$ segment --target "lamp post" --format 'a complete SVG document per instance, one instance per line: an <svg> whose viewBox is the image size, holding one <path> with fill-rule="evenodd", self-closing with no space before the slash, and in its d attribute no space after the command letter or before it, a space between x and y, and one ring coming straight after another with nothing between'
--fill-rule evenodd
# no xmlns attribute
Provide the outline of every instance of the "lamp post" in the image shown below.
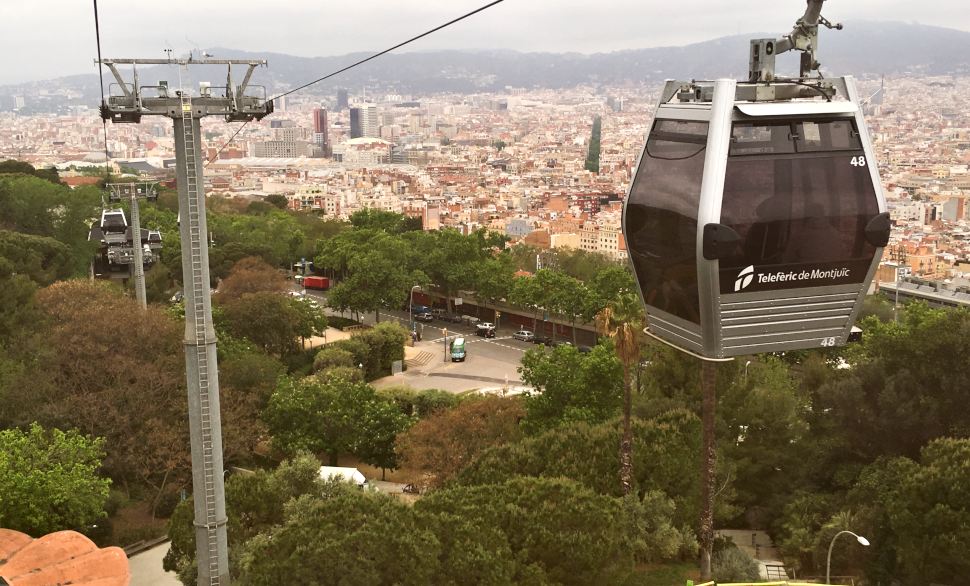
<svg viewBox="0 0 970 586"><path fill-rule="evenodd" d="M864 546L869 546L870 544L868 540L864 537L856 534L848 530L842 530L835 534L828 549L826 569L826 577L825 584L830 584L830 569L832 552L836 539L843 534L849 534L855 537L860 544Z"/></svg>
<svg viewBox="0 0 970 586"><path fill-rule="evenodd" d="M751 363L750 359L745 363L744 368L744 372L743 377L745 385L746 383L747 375L747 371L748 367Z"/></svg>
<svg viewBox="0 0 970 586"><path fill-rule="evenodd" d="M420 290L422 286L418 285L414 285L411 289L409 295L409 305L408 309L409 313L409 327L413 332L414 328L413 315L412 316L413 306L413 294L416 289Z"/></svg>

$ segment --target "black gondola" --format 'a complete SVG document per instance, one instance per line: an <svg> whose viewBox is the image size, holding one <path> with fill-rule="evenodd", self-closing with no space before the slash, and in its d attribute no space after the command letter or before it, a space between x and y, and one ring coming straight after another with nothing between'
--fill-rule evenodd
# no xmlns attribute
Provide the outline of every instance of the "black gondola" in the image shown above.
<svg viewBox="0 0 970 586"><path fill-rule="evenodd" d="M847 339L889 237L890 222L870 142L853 79L760 81L755 59L766 41L753 41L752 81L667 82L634 177L624 210L623 230L648 316L648 333L704 358L717 359L745 354L842 345Z"/></svg>

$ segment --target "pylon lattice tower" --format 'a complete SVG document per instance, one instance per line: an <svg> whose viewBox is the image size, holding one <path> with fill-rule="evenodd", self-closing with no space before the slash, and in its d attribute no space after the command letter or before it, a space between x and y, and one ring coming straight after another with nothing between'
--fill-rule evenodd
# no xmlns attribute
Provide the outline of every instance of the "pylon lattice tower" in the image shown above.
<svg viewBox="0 0 970 586"><path fill-rule="evenodd" d="M167 116L174 122L185 313L185 335L184 339L189 409L198 582L200 586L229 585L229 577L220 410L215 332L212 323L205 204L200 126L201 117L221 114L228 122L259 120L273 111L272 103L266 99L265 89L249 85L255 67L266 64L265 60L194 59L191 55L188 59L104 59L99 62L108 67L117 82L110 85L107 99L101 104L101 117L116 123L139 123L142 116ZM166 82L144 86L138 83L137 65L227 65L226 86L220 88L203 83L196 98L182 88L172 93ZM235 85L232 78L232 65L245 65L247 69L241 84ZM116 65L132 65L132 82L125 82ZM262 89L262 96L246 95L249 87Z"/></svg>

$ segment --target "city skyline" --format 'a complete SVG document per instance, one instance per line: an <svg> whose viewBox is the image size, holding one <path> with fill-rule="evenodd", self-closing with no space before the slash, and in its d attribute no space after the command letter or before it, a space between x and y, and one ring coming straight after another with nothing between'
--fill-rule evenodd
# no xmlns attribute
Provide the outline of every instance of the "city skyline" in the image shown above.
<svg viewBox="0 0 970 586"><path fill-rule="evenodd" d="M110 56L162 56L166 47L182 55L193 49L224 47L311 57L380 50L483 5L480 0L428 1L416 6L383 5L374 0L366 0L326 10L306 0L294 0L267 13L261 4L233 3L217 0L202 5L176 0L165 11L107 0L99 4L103 55ZM654 6L630 0L613 0L595 5L602 27L589 27L589 5L578 0L529 0L510 0L409 46L406 50L477 49L592 53L685 44L754 31L786 32L803 9L803 2L759 3L752 1L732 3L698 0L689 12L675 5ZM43 4L27 3L0 7L0 32L7 41L8 65L0 75L2 85L98 71L93 63L96 53L92 5L84 3L54 0ZM929 12L925 6L899 1L885 2L827 3L824 15L834 21L871 20L912 21L966 31L970 30L970 17L955 0L937 0Z"/></svg>

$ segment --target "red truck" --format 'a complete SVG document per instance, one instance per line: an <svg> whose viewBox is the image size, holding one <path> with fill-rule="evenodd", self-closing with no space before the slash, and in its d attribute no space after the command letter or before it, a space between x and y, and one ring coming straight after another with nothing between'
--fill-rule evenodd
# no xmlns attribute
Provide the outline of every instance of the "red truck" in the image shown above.
<svg viewBox="0 0 970 586"><path fill-rule="evenodd" d="M330 279L326 277L314 276L307 276L303 278L303 285L306 289L323 290L328 290L330 286Z"/></svg>

